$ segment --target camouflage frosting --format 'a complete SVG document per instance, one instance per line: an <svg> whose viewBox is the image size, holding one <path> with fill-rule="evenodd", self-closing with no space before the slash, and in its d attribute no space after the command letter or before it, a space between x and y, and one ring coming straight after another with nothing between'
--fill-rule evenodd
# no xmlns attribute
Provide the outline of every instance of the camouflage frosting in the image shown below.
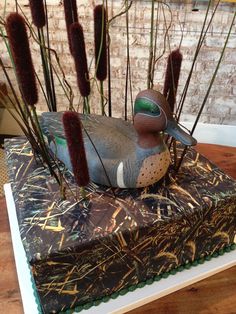
<svg viewBox="0 0 236 314"><path fill-rule="evenodd" d="M236 232L236 182L209 161L190 148L184 163L177 176L172 169L162 182L144 189L115 189L115 197L110 189L91 183L87 188L88 200L74 197L78 192L70 172L60 166L69 183L66 187L67 200L61 200L57 183L35 158L28 143L25 138L17 138L6 141L6 149L8 165L16 207L21 237L34 278L43 313L57 313L96 300L174 269L188 262L211 255L233 243Z"/></svg>

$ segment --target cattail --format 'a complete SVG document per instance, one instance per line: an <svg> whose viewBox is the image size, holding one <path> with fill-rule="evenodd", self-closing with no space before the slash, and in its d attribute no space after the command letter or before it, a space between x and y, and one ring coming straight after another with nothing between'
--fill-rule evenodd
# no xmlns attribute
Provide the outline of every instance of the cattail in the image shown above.
<svg viewBox="0 0 236 314"><path fill-rule="evenodd" d="M95 52L96 72L96 76L99 81L103 81L106 79L107 75L107 59L106 38L106 11L103 5L97 5L94 10L94 28L95 48Z"/></svg>
<svg viewBox="0 0 236 314"><path fill-rule="evenodd" d="M86 156L84 145L82 130L81 121L80 123L79 113L68 111L63 114L63 124L66 138L72 167L75 179L77 184L82 187L86 186L89 182L89 175Z"/></svg>
<svg viewBox="0 0 236 314"><path fill-rule="evenodd" d="M44 7L44 0L29 0L29 3L31 12L32 20L34 24L37 28L41 28L45 26L46 22L45 12Z"/></svg>
<svg viewBox="0 0 236 314"><path fill-rule="evenodd" d="M70 35L70 27L73 23L78 22L77 6L76 1L77 0L64 0L63 3L64 7L64 11L66 24L67 33L69 46L71 54L72 54L71 42Z"/></svg>
<svg viewBox="0 0 236 314"><path fill-rule="evenodd" d="M6 29L9 40L10 47L13 59L15 66L20 89L22 94L23 98L27 104L32 106L36 104L38 100L38 95L37 91L35 75L34 68L32 61L27 33L25 23L23 17L17 13L12 13L7 17L6 24Z"/></svg>
<svg viewBox="0 0 236 314"><path fill-rule="evenodd" d="M77 22L78 23L73 23L70 28L71 44L72 50L72 54L74 58L76 71L77 73L77 81L80 92L83 97L88 97L90 93L90 87L89 74L88 70L86 54L84 38L82 26Z"/></svg>
<svg viewBox="0 0 236 314"><path fill-rule="evenodd" d="M166 97L172 111L173 113L176 99L176 92L178 87L178 83L179 79L182 60L182 55L179 50L180 49L177 49L173 51L169 54L167 66L165 80L163 94Z"/></svg>

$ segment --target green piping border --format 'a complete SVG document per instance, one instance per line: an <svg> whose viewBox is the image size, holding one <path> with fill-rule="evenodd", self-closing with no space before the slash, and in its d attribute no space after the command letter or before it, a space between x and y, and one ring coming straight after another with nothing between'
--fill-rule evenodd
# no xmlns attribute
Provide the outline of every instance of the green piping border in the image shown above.
<svg viewBox="0 0 236 314"><path fill-rule="evenodd" d="M212 259L234 250L236 249L236 245L234 242L233 244L226 246L218 251L213 253L212 255L208 255L204 257L185 264L173 269L168 272L165 272L159 275L154 276L154 277L147 280L123 289L108 296L105 296L101 298L76 307L72 309L67 309L69 310L59 312L59 314L72 314L75 310L77 314L83 310L88 310L93 306L97 306L102 303L106 303L111 299L115 299L120 296L127 294L129 292L135 291L138 288L142 288L146 285L151 285L153 282L168 278L170 275L174 275L178 272L180 272L186 269L189 269ZM32 286L34 295L38 310L38 314L42 314L43 313L40 301L35 283L30 267L29 263L27 262L28 267L30 272Z"/></svg>
<svg viewBox="0 0 236 314"><path fill-rule="evenodd" d="M153 282L162 280L161 279L169 278L169 275L174 275L178 272L180 272L186 269L190 269L191 267L195 267L200 264L202 264L206 261L210 261L213 258L217 258L217 257L234 250L236 249L236 244L235 243L228 245L218 251L204 257L185 264L173 269L168 272L165 272L159 275L154 276L153 278L147 279L147 280L123 289L108 296L105 296L101 298L85 304L74 307L76 308L66 310L66 311L59 312L59 314L72 314L75 310L75 313L79 313L83 310L87 310L91 308L93 306L97 306L101 304L101 303L105 303L109 301L111 299L115 299L120 296L124 295L137 289L138 288L142 288L146 285L151 285ZM37 296L36 300L38 307L39 305L38 303L39 299ZM37 294L36 290L34 294ZM42 313L41 309L39 313ZM33 289L36 286L34 285Z"/></svg>
<svg viewBox="0 0 236 314"><path fill-rule="evenodd" d="M236 244L235 243L228 245L218 251L204 257L185 264L173 269L168 272L165 272L159 275L154 276L154 277L147 280L123 289L108 296L105 296L101 298L85 304L77 306L75 308L64 311L59 312L58 314L72 314L73 312L78 313L83 310L87 310L94 306L98 306L102 303L106 303L111 299L115 299L120 296L127 294L129 292L135 291L138 288L142 288L146 285L151 285L153 282L168 278L170 275L174 275L178 272L180 272L186 269L190 269L191 267L195 267L200 264L202 264L206 261L210 261L213 258L217 258L217 257L236 249ZM30 267L29 263L27 262L30 271L32 286L34 293L34 295L38 310L38 314L42 314L43 313L40 301L35 283Z"/></svg>
<svg viewBox="0 0 236 314"><path fill-rule="evenodd" d="M36 314L43 314L41 303L39 297L36 286L35 282L31 269L30 265L27 258L26 254L25 252L25 256L27 263L28 268L30 273L31 283L33 289L33 293L37 307L38 313Z"/></svg>

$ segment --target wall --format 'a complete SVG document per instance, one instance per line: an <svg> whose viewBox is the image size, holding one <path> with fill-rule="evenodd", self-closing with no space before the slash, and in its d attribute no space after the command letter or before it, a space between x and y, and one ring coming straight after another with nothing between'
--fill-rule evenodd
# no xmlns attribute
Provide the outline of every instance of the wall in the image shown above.
<svg viewBox="0 0 236 314"><path fill-rule="evenodd" d="M187 121L193 121L200 106L219 57L235 8L234 4L222 4L218 10L208 34L204 41L204 45L194 69L193 77L186 100L182 120ZM225 56L201 119L202 122L211 123L236 125L236 34L234 26ZM130 51L132 71L132 86L134 98L139 90L146 88L146 78L148 62L149 29L150 25L150 1L135 1L130 11L130 40L131 46ZM192 61L204 17L204 8L197 12L192 12L192 3L171 3L172 15L172 26L169 34L171 50L178 47L181 39L181 27L184 35L181 48L184 58L180 80L179 91L180 95L187 77ZM124 43L126 39L125 22L125 15L114 21L111 25L112 81L112 96L114 115L119 116L124 114L124 95L126 60L126 51ZM62 1L48 0L48 6L50 30L52 46L57 52L67 80L72 85L75 96L75 104L79 104L80 100L77 87L73 61L69 53L65 25ZM100 1L86 0L79 0L78 5L79 18L84 28L86 44L90 62L93 56L93 5L102 3ZM162 90L167 56L169 51L167 42L166 52L157 64L155 79L155 88ZM163 36L165 32L165 25L162 13L159 17L157 56L162 54L164 43ZM68 102L57 80L56 82L59 109L62 110L68 107ZM33 60L37 71L41 77L41 64L37 45L32 41ZM117 0L110 1L109 18L120 12L123 1ZM99 112L98 101L98 95L95 84L91 99L93 112ZM9 64L8 55L0 38L0 50L5 64ZM27 1L21 0L19 2L27 16L30 16ZM38 110L46 110L43 98L41 97L37 106ZM7 1L7 12L14 10L14 1ZM170 15L166 8L166 21L170 23ZM3 1L0 1L0 13L3 13Z"/></svg>

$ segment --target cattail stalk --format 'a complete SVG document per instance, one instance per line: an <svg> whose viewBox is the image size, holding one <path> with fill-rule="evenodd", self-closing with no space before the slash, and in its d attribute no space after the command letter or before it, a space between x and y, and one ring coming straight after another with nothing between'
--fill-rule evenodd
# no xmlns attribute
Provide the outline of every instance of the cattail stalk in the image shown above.
<svg viewBox="0 0 236 314"><path fill-rule="evenodd" d="M44 0L45 6L46 25L46 29L47 49L47 57L49 72L49 77L51 90L52 100L52 107L53 111L57 111L57 106L55 89L54 80L53 70L51 58L51 52L49 34L48 16L48 14L46 0Z"/></svg>
<svg viewBox="0 0 236 314"><path fill-rule="evenodd" d="M107 58L106 35L106 11L103 5L97 5L94 9L94 24L95 58L95 62L96 76L99 81L100 81L101 105L101 111L102 115L105 115L104 103L104 99L103 82L107 77Z"/></svg>
<svg viewBox="0 0 236 314"><path fill-rule="evenodd" d="M71 53L72 55L72 50L70 34L70 28L73 23L78 22L77 6L76 1L77 0L63 0L64 11L65 17L66 26L68 39L69 47Z"/></svg>
<svg viewBox="0 0 236 314"><path fill-rule="evenodd" d="M168 60L166 72L164 86L163 94L166 98L170 106L172 112L174 112L174 107L176 100L176 95L180 73L182 60L182 55L179 50L178 48L170 53Z"/></svg>
<svg viewBox="0 0 236 314"><path fill-rule="evenodd" d="M128 86L129 84L130 99L131 105L131 109L132 117L133 119L133 101L132 82L131 72L130 59L130 46L129 27L129 9L130 7L128 1L125 3L126 7L125 5L126 13L125 11L126 23L126 53L127 57L126 62L126 73L125 92L125 116L124 116L126 121L128 118Z"/></svg>
<svg viewBox="0 0 236 314"><path fill-rule="evenodd" d="M77 76L77 81L79 89L81 94L84 99L84 104L83 111L88 114L90 113L90 109L88 99L88 97L90 93L90 85L88 68L87 61L85 45L83 30L82 26L78 23L76 22L71 25L70 32L71 42L72 54L74 59Z"/></svg>
<svg viewBox="0 0 236 314"><path fill-rule="evenodd" d="M25 105L23 110L3 65L2 66L3 70L16 100L18 112L20 112L22 118L28 130L22 130L27 132L27 136L36 152L40 152L43 159L46 163L59 184L60 183L56 174L52 167L49 155L45 144L43 138L36 113L35 105L38 101L38 97L36 83L35 74L30 51L25 22L22 16L17 13L12 13L7 17L6 26L10 49L15 70L19 86ZM32 130L28 120L29 119L32 126ZM38 141L34 139L35 137L39 140Z"/></svg>
<svg viewBox="0 0 236 314"><path fill-rule="evenodd" d="M154 89L153 88L154 84L155 71L155 67L157 60L161 57L156 58L157 48L158 28L159 26L159 12L161 4L159 3L157 3L157 7L156 18L155 27L154 42L153 55L153 59L151 71L151 81L150 88Z"/></svg>
<svg viewBox="0 0 236 314"><path fill-rule="evenodd" d="M48 58L45 43L45 39L43 30L39 29L38 32L38 36L40 44L40 50L42 65L44 77L44 79L46 90L48 105L49 111L56 111L54 108L53 96L50 79L50 71L49 69Z"/></svg>
<svg viewBox="0 0 236 314"><path fill-rule="evenodd" d="M7 96L8 99L17 113L17 115L11 110L6 105L6 108L11 116L14 118L29 141L32 147L34 153L42 163L47 165L49 170L51 174L56 180L59 185L62 184L60 180L57 173L54 168L51 161L51 157L45 144L39 140L40 136L38 133L38 127L39 126L35 125L33 117L32 118L30 109L26 104L22 105L18 97L14 87L4 65L0 57L0 67L1 67L12 95L13 99L8 95ZM34 113L35 113L34 107L31 107Z"/></svg>
<svg viewBox="0 0 236 314"><path fill-rule="evenodd" d="M51 62L51 56L49 36L48 23L47 11L47 7L44 3L44 0L30 0L29 2L31 13L33 24L37 27L38 31L38 39L40 43L40 49L43 71L45 84L47 96L47 101L48 107L50 111L57 111L56 98L53 73ZM44 31L44 27L46 27L46 36ZM47 39L47 44L45 43Z"/></svg>
<svg viewBox="0 0 236 314"><path fill-rule="evenodd" d="M17 13L12 13L7 17L6 24L6 29L9 40L10 47L15 67L21 93L23 98L27 105L34 106L38 100L38 96L35 76L34 72L34 68L31 56L28 38L26 29L25 22L22 16Z"/></svg>
<svg viewBox="0 0 236 314"><path fill-rule="evenodd" d="M21 94L24 101L23 104L19 98L3 63L0 57L0 65L7 81L7 83L12 94L12 96L7 95L7 101L9 100L13 107L16 111L17 115L15 115L10 109L9 112L19 125L29 141L32 147L34 153L42 163L47 165L51 174L56 180L59 185L61 184L59 177L53 166L50 153L43 139L36 111L35 105L38 99L34 68L31 57L25 22L23 17L17 13L12 13L7 17L6 28L9 45L5 39L3 39L8 50L16 76Z"/></svg>
<svg viewBox="0 0 236 314"><path fill-rule="evenodd" d="M172 113L174 112L174 109L176 101L176 96L181 67L182 59L182 55L179 50L180 49L176 49L169 54L168 59L166 72L164 86L163 94L166 98L170 106ZM173 146L174 163L174 167L176 167L177 163L177 152L176 141L173 137L170 142L169 147ZM169 135L167 138L167 143L169 139Z"/></svg>
<svg viewBox="0 0 236 314"><path fill-rule="evenodd" d="M149 53L149 58L148 71L147 76L148 74L147 81L147 88L151 88L153 80L152 75L152 69L154 60L153 55L154 53L153 48L153 44L154 26L154 18L155 4L155 0L152 0L151 15L151 23L150 36Z"/></svg>
<svg viewBox="0 0 236 314"><path fill-rule="evenodd" d="M110 47L110 40L109 29L109 25L111 21L111 19L108 24L107 22L106 33L106 37L108 41L107 44L107 62L108 80L108 116L111 117L112 115L112 110L111 87L111 64ZM108 0L105 0L105 8L108 15L108 13ZM108 16L107 15L107 20L108 18Z"/></svg>
<svg viewBox="0 0 236 314"><path fill-rule="evenodd" d="M82 197L86 196L85 195L85 191L84 187L89 184L89 174L84 143L83 138L82 127L80 119L78 113L70 111L68 111L63 114L63 124L69 153L73 172L75 180L77 184L81 189Z"/></svg>
<svg viewBox="0 0 236 314"><path fill-rule="evenodd" d="M29 4L31 12L32 20L34 24L37 28L41 28L45 26L46 24L46 20L44 6L44 0L29 0Z"/></svg>
<svg viewBox="0 0 236 314"><path fill-rule="evenodd" d="M16 71L17 78L22 97L26 104L30 106L33 114L34 121L32 121L35 128L36 132L39 136L40 140L43 141L43 137L39 124L36 113L35 105L38 100L38 95L36 83L35 72L31 56L28 38L26 28L25 22L23 17L17 13L12 13L7 17L6 26L7 36L8 34L10 48L12 56ZM26 105L26 111L28 111L29 118L32 118L29 108Z"/></svg>

